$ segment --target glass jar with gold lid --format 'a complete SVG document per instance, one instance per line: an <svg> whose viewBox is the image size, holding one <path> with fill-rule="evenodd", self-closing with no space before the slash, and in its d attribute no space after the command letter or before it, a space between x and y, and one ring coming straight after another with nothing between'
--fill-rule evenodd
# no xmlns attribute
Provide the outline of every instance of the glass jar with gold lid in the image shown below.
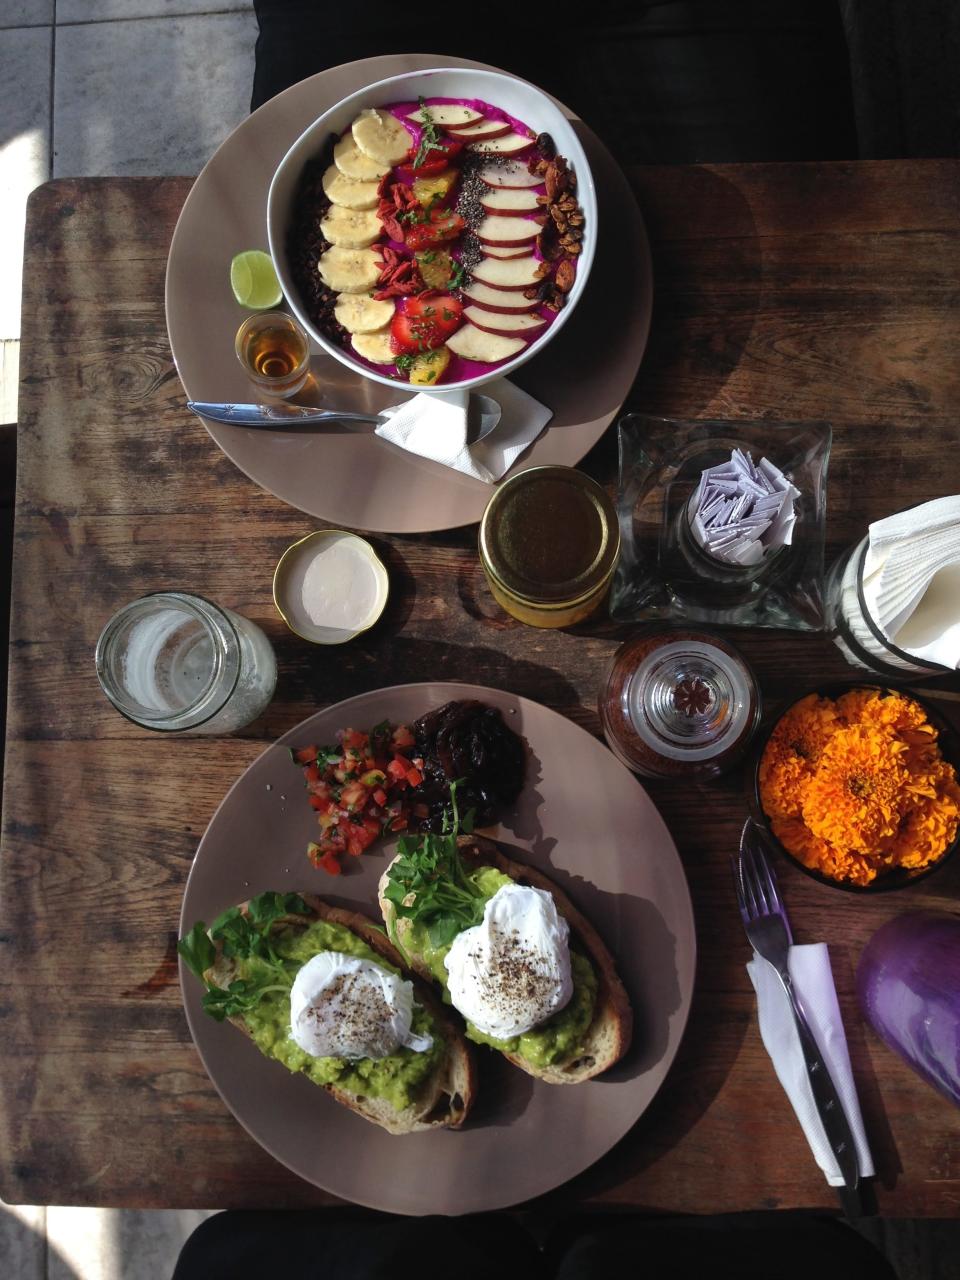
<svg viewBox="0 0 960 1280"><path fill-rule="evenodd" d="M501 485L488 504L481 522L479 540L480 558L493 596L508 613L526 624L546 628L568 627L589 617L605 600L619 556L620 538L615 507L603 489L587 475L575 469L559 465L532 467L520 472Z"/></svg>

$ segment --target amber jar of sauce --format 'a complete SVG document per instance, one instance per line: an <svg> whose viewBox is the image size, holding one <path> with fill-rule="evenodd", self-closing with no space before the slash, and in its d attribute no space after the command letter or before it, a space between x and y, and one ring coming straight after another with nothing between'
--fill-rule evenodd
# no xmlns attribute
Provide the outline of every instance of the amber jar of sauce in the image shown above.
<svg viewBox="0 0 960 1280"><path fill-rule="evenodd" d="M637 633L614 653L601 688L598 707L606 741L615 755L633 771L649 777L709 777L719 775L739 762L761 718L761 697L755 677L740 653L722 637L701 631L655 626Z"/></svg>
<svg viewBox="0 0 960 1280"><path fill-rule="evenodd" d="M520 621L536 627L557 628L570 626L592 615L607 596L619 554L620 538L615 508L604 490L583 472L564 466L541 466L525 469L500 486L489 502L480 523L479 554L493 596L505 610Z"/></svg>

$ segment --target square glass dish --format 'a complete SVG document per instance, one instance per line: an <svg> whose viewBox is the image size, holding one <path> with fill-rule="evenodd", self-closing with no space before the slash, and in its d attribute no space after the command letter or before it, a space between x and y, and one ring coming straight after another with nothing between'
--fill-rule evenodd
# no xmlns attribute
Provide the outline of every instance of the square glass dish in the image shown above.
<svg viewBox="0 0 960 1280"><path fill-rule="evenodd" d="M826 480L832 433L829 423L681 421L630 413L619 422L619 479L617 504L623 547L611 594L610 616L621 621L656 619L734 626L820 631L825 625L823 599ZM791 543L767 554L756 566L733 566L708 555L692 538L686 508L704 470L726 461L737 447L751 454L755 463L766 456L800 491Z"/></svg>

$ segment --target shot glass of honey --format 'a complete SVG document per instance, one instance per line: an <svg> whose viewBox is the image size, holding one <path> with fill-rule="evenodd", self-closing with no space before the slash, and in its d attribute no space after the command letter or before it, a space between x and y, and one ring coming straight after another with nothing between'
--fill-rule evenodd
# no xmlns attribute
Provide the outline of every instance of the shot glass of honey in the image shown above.
<svg viewBox="0 0 960 1280"><path fill-rule="evenodd" d="M309 376L310 353L308 336L295 319L283 312L267 312L253 315L243 322L236 335L235 348L237 356L249 379L264 397L278 399L290 397L301 389Z"/></svg>

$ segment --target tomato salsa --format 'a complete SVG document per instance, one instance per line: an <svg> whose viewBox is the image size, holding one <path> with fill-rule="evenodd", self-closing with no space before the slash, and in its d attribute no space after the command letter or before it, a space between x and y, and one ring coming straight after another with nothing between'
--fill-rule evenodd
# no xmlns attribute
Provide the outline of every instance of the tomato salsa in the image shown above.
<svg viewBox="0 0 960 1280"><path fill-rule="evenodd" d="M314 865L331 874L340 874L342 855L359 856L380 836L405 830L413 819L427 816L427 805L412 802L410 792L423 782L423 759L412 754L416 743L410 728L383 721L367 732L349 728L338 731L336 746L308 746L290 751L294 761L302 767L310 805L316 811L320 830L319 840L310 842L307 853Z"/></svg>

